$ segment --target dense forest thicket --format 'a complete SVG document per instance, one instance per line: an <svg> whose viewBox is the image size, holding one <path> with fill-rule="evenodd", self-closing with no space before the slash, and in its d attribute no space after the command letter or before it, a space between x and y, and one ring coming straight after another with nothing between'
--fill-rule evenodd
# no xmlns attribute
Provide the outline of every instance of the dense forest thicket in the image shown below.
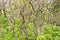
<svg viewBox="0 0 60 40"><path fill-rule="evenodd" d="M0 40L60 40L60 0L0 0Z"/></svg>

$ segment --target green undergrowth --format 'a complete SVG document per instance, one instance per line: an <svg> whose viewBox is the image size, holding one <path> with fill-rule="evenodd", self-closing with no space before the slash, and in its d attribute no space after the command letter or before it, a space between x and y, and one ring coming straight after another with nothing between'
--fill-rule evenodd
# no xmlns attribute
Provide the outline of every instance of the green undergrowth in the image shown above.
<svg viewBox="0 0 60 40"><path fill-rule="evenodd" d="M10 28L9 23L7 19L7 18L4 17L4 15L1 15L0 18L0 40L25 40L26 36L24 32L23 33L21 28L20 28L22 24L21 20L16 20L16 22L14 26L14 30L11 32L10 33ZM48 24L43 26L45 27L41 30L44 30L40 33L38 35L36 38L38 40L60 40L60 27L58 26ZM28 36L28 40L35 40L35 34L34 30L35 32L35 27L33 23L29 22L31 23L24 24L27 26L27 30L26 28Z"/></svg>

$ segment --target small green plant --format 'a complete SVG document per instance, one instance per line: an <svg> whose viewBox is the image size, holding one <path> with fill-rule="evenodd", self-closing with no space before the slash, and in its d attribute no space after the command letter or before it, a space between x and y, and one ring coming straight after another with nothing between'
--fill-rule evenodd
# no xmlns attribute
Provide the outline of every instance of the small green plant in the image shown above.
<svg viewBox="0 0 60 40"><path fill-rule="evenodd" d="M40 34L38 35L37 40L60 40L60 27L59 26L51 25L47 25L44 27L44 31Z"/></svg>

